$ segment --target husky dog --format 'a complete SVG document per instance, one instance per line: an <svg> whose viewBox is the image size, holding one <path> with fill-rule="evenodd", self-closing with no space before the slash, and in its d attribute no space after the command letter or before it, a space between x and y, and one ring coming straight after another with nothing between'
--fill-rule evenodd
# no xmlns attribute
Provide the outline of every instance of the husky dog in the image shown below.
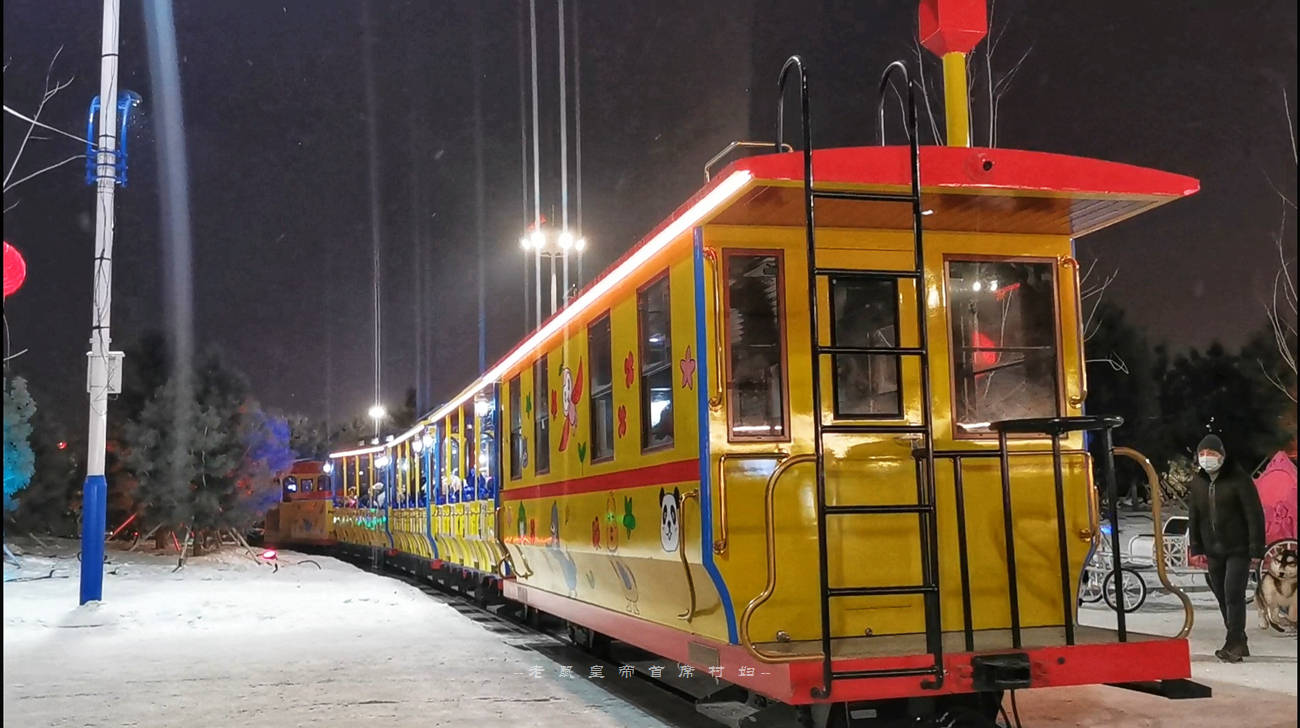
<svg viewBox="0 0 1300 728"><path fill-rule="evenodd" d="M1261 628L1271 628L1279 632L1295 631L1297 621L1297 552L1292 548L1282 548L1273 550L1262 566L1260 580L1254 601L1260 617Z"/></svg>

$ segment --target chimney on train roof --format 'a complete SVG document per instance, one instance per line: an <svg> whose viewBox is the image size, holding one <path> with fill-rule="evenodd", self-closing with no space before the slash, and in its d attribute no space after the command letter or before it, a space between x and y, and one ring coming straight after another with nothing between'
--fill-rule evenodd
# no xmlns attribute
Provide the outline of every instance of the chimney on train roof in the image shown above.
<svg viewBox="0 0 1300 728"><path fill-rule="evenodd" d="M919 7L919 41L929 50L942 59L944 75L944 96L947 142L950 146L969 147L971 139L968 100L966 57L987 34L987 12L985 0L921 0Z"/></svg>

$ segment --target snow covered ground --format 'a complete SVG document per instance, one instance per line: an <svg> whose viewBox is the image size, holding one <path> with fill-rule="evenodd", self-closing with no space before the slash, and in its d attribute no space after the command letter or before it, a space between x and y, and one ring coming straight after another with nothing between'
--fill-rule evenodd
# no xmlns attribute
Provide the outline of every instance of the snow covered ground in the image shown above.
<svg viewBox="0 0 1300 728"><path fill-rule="evenodd" d="M4 584L4 726L275 726L382 725L388 728L440 726L704 726L705 719L670 704L608 666L602 679L591 678L589 661L549 639L487 621L401 581L368 573L330 558L282 552L278 574L231 550L195 559L176 574L174 556L110 550L102 604L77 607L77 543L64 540L44 547L21 541L26 561L20 575L6 567L6 578L44 576L53 568L56 578ZM1252 726L1296 726L1296 640L1253 633L1252 658L1244 665L1220 665L1211 655L1223 635L1212 602L1200 593L1193 643L1195 678L1212 683L1217 694L1212 700L1175 702L1105 687L1030 691L1018 697L1025 726ZM1173 634L1181 618L1169 596L1155 594L1131 623L1135 629ZM1103 623L1105 610L1088 610L1086 621Z"/></svg>

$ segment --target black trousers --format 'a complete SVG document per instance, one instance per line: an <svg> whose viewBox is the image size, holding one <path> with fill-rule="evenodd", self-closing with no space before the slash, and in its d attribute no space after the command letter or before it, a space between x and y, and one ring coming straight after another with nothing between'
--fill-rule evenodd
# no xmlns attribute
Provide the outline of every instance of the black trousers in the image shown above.
<svg viewBox="0 0 1300 728"><path fill-rule="evenodd" d="M1229 556L1223 557L1207 556L1209 581L1214 594L1218 602L1227 632L1225 644L1229 646L1239 645L1243 646L1248 642L1245 630L1246 608L1246 590L1250 559L1244 556Z"/></svg>

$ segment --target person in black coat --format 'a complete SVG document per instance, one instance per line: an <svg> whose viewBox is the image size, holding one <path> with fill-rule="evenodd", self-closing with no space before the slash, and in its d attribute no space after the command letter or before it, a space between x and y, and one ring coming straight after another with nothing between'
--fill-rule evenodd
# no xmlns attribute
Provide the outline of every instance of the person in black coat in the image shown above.
<svg viewBox="0 0 1300 728"><path fill-rule="evenodd" d="M1249 656L1245 626L1247 576L1253 559L1262 558L1264 550L1264 515L1257 491L1251 478L1234 463L1227 462L1225 446L1217 435L1206 435L1197 447L1197 459L1202 471L1195 476L1188 488L1189 522L1189 549L1192 555L1203 555L1207 558L1210 584L1220 607L1227 633L1224 646L1214 654L1225 662L1241 662L1243 657Z"/></svg>

